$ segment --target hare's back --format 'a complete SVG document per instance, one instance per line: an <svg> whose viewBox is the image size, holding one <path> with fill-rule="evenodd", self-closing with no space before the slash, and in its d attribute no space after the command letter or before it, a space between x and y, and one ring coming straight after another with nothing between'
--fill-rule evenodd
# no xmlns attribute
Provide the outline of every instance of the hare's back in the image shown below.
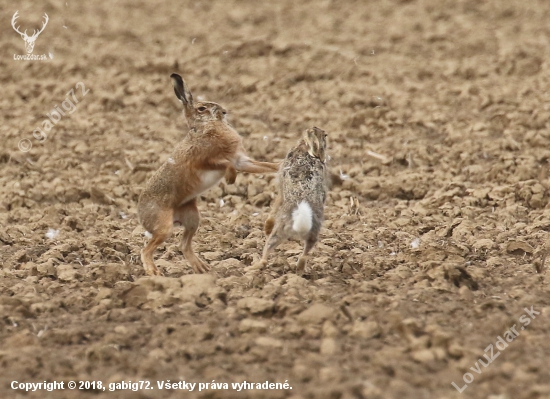
<svg viewBox="0 0 550 399"><path fill-rule="evenodd" d="M298 203L304 200L314 206L318 206L324 203L326 195L325 175L324 164L317 158L310 156L306 151L305 153L295 154L291 159L287 158L284 162L281 169L281 179L283 194L286 201L293 203Z"/></svg>

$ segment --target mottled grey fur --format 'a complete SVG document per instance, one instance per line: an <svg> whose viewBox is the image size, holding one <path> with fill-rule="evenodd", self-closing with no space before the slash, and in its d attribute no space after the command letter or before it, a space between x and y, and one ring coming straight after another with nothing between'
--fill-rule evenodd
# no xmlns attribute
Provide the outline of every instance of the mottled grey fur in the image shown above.
<svg viewBox="0 0 550 399"><path fill-rule="evenodd" d="M279 192L272 211L271 215L266 222L265 229L269 237L265 246L261 262L266 263L269 252L287 238L297 238L305 241L304 251L298 262L297 271L302 271L305 266L306 256L315 244L324 218L324 206L327 190L327 178L325 161L326 139L326 133L321 129L314 127L305 132L303 137L296 146L289 151L278 172L279 186ZM312 213L312 225L310 231L302 235L293 230L293 213L302 201L306 201L310 206Z"/></svg>

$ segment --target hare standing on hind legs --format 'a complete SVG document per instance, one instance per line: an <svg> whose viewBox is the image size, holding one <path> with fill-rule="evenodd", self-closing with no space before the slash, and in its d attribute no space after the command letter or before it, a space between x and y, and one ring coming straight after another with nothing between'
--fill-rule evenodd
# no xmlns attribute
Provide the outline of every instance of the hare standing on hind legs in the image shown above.
<svg viewBox="0 0 550 399"><path fill-rule="evenodd" d="M269 173L278 171L278 163L258 162L247 157L241 137L226 121L226 109L214 102L194 102L193 97L186 84L178 73L170 75L176 96L183 104L186 118L190 129L188 134L175 148L171 156L155 173L149 180L139 198L138 209L138 218L141 224L153 236L141 252L141 259L147 275L162 275L153 262L153 252L171 234L174 225L181 225L185 229L181 242L182 252L196 273L202 273L209 270L209 266L195 254L192 248L192 239L199 226L200 216L197 206L197 197L202 193L216 184L225 176L227 182L231 184L235 181L237 171L253 173Z"/></svg>
<svg viewBox="0 0 550 399"><path fill-rule="evenodd" d="M326 142L326 132L314 126L305 132L298 145L289 151L278 172L279 184L279 192L271 214L265 223L265 231L269 236L265 245L260 265L266 265L269 252L278 246L284 239L292 237L301 239L305 241L303 252L297 263L297 274L301 274L304 270L308 254L315 244L323 221L325 199L327 191L325 162Z"/></svg>

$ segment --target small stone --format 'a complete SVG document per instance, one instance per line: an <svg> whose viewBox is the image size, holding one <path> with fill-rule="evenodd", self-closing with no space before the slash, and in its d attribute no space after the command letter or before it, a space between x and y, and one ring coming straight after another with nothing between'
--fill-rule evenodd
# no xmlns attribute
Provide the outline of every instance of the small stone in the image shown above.
<svg viewBox="0 0 550 399"><path fill-rule="evenodd" d="M303 364L304 360L299 359L299 362L296 362L292 370L292 374L295 379L299 381L310 381L314 378L316 371L308 364Z"/></svg>
<svg viewBox="0 0 550 399"><path fill-rule="evenodd" d="M411 219L405 218L399 218L394 221L394 223L399 227L403 227L409 224L410 220Z"/></svg>
<svg viewBox="0 0 550 399"><path fill-rule="evenodd" d="M272 314L274 306L274 302L269 300L260 298L252 297L241 298L237 303L237 307L240 309L246 310L253 314Z"/></svg>
<svg viewBox="0 0 550 399"><path fill-rule="evenodd" d="M506 247L506 251L511 254L518 255L531 254L534 252L534 248L529 244L525 242L521 241L509 241Z"/></svg>
<svg viewBox="0 0 550 399"><path fill-rule="evenodd" d="M166 360L169 356L165 350L161 348L155 348L149 352L148 356L154 359Z"/></svg>
<svg viewBox="0 0 550 399"><path fill-rule="evenodd" d="M476 240L473 245L474 248L478 250L489 250L493 248L495 244L493 240L489 239L479 239L481 240Z"/></svg>
<svg viewBox="0 0 550 399"><path fill-rule="evenodd" d="M504 362L501 367L501 372L507 377L512 377L514 374L516 367L517 366L510 362Z"/></svg>
<svg viewBox="0 0 550 399"><path fill-rule="evenodd" d="M356 321L353 325L350 335L356 337L366 339L375 338L380 336L381 332L380 326L377 322L373 321Z"/></svg>
<svg viewBox="0 0 550 399"><path fill-rule="evenodd" d="M243 319L239 324L239 331L242 333L250 332L259 333L263 333L267 331L267 323L263 321L251 319Z"/></svg>
<svg viewBox="0 0 550 399"><path fill-rule="evenodd" d="M337 383L341 381L342 379L342 372L340 368L334 367L324 367L319 370L319 377L321 381L323 381L331 383Z"/></svg>
<svg viewBox="0 0 550 399"><path fill-rule="evenodd" d="M333 317L335 313L333 309L325 305L317 303L312 305L297 316L298 321L304 324L319 324L328 319Z"/></svg>
<svg viewBox="0 0 550 399"><path fill-rule="evenodd" d="M437 360L442 360L446 358L446 350L441 347L435 347L437 348L433 348L432 351L434 355Z"/></svg>
<svg viewBox="0 0 550 399"><path fill-rule="evenodd" d="M81 277L77 270L71 265L59 265L57 268L57 276L59 280L68 282L77 280Z"/></svg>
<svg viewBox="0 0 550 399"><path fill-rule="evenodd" d="M420 363L428 363L434 361L435 359L434 353L429 349L422 349L424 350L419 350L412 353L411 355L414 360Z"/></svg>
<svg viewBox="0 0 550 399"><path fill-rule="evenodd" d="M237 259L233 258L230 258L219 261L220 262L216 265L216 269L220 269L224 268L229 269L236 269L240 270L244 269L244 264L240 261Z"/></svg>
<svg viewBox="0 0 550 399"><path fill-rule="evenodd" d="M337 352L337 344L334 338L323 338L321 342L320 349L320 353L326 355L332 355Z"/></svg>
<svg viewBox="0 0 550 399"><path fill-rule="evenodd" d="M120 334L127 334L128 332L128 331L127 327L120 325L114 328L115 333Z"/></svg>
<svg viewBox="0 0 550 399"><path fill-rule="evenodd" d="M50 259L45 263L44 263L37 265L37 271L39 275L43 276L47 276L56 277L57 275L57 270L53 263L54 262Z"/></svg>
<svg viewBox="0 0 550 399"><path fill-rule="evenodd" d="M473 295L470 289L466 286L461 286L458 291L461 298L467 301L471 301L473 299Z"/></svg>
<svg viewBox="0 0 550 399"><path fill-rule="evenodd" d="M104 299L109 298L111 297L112 289L104 287L103 287L101 288L100 288L95 298L98 302Z"/></svg>
<svg viewBox="0 0 550 399"><path fill-rule="evenodd" d="M322 330L323 337L328 338L333 338L337 336L339 332L338 331L338 330L330 320L326 320L323 325Z"/></svg>
<svg viewBox="0 0 550 399"><path fill-rule="evenodd" d="M218 251L214 251L216 252L202 252L201 254L204 259L208 261L212 261L220 259L224 254L225 253Z"/></svg>
<svg viewBox="0 0 550 399"><path fill-rule="evenodd" d="M464 351L462 347L459 345L455 343L453 343L449 345L448 351L449 355L453 357L454 358L460 358L464 355Z"/></svg>

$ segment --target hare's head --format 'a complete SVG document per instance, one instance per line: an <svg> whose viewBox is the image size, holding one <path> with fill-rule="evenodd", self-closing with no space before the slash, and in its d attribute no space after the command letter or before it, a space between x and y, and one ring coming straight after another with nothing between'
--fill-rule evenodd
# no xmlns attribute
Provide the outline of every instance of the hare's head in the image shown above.
<svg viewBox="0 0 550 399"><path fill-rule="evenodd" d="M219 120L224 122L227 112L223 107L216 103L212 102L208 102L202 101L194 104L195 116L195 120L198 121L205 122Z"/></svg>
<svg viewBox="0 0 550 399"><path fill-rule="evenodd" d="M194 102L193 97L188 87L180 75L174 73L170 76L173 84L176 96L183 104L187 120L190 127L194 127L196 123L204 122L217 121L215 120L225 121L225 117L227 112L223 107L216 103L203 101L198 102Z"/></svg>
<svg viewBox="0 0 550 399"><path fill-rule="evenodd" d="M316 127L312 127L304 132L303 138L308 150L308 153L312 156L318 158L323 162L325 162L326 156L326 141L327 133L323 130Z"/></svg>

